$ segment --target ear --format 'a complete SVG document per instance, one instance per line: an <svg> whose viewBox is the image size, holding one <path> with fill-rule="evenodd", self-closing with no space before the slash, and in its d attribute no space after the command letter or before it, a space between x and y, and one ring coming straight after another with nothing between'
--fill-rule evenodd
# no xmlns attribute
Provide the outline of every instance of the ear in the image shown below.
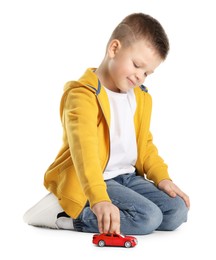
<svg viewBox="0 0 216 260"><path fill-rule="evenodd" d="M107 51L110 58L114 58L117 53L121 48L121 44L119 40L115 39L114 39L109 43Z"/></svg>

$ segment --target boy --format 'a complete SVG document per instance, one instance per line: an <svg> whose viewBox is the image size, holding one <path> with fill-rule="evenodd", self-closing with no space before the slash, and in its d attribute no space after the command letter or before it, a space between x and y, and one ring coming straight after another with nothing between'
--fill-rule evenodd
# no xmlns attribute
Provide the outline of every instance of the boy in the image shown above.
<svg viewBox="0 0 216 260"><path fill-rule="evenodd" d="M60 106L60 111L63 129L63 144L55 160L46 171L44 178L44 185L51 192L24 215L24 221L31 225L62 229L68 229L85 232L118 233L143 235L151 233L155 230L174 230L187 220L187 215L189 207L189 197L172 182L168 173L167 166L159 155L156 147L153 143L150 130L151 98L143 84L145 80L165 59L169 50L169 42L164 30L158 21L151 16L141 13L135 13L128 16L115 28L107 45L105 57L98 68L88 68L82 77L77 81L68 82L65 86Z"/></svg>

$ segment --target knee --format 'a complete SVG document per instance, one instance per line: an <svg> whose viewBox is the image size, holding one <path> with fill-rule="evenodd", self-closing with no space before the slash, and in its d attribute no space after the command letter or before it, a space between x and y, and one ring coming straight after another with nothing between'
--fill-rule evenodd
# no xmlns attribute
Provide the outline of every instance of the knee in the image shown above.
<svg viewBox="0 0 216 260"><path fill-rule="evenodd" d="M127 220L127 224L123 221L127 219L122 219L121 222L121 227L123 228L122 232L126 234L141 235L146 235L151 233L156 230L161 223L163 219L163 215L160 209L156 206L145 212L135 212L132 218L128 218Z"/></svg>
<svg viewBox="0 0 216 260"><path fill-rule="evenodd" d="M177 197L173 199L171 204L169 210L165 211L163 216L163 220L161 224L158 229L159 230L161 230L172 231L176 229L182 224L187 221L188 209L185 203L181 198L177 196Z"/></svg>
<svg viewBox="0 0 216 260"><path fill-rule="evenodd" d="M142 232L143 235L149 234L156 230L159 227L163 220L163 215L160 209L159 208L155 208L154 210L155 211L148 214L147 214L143 217L143 221L139 228L140 232Z"/></svg>

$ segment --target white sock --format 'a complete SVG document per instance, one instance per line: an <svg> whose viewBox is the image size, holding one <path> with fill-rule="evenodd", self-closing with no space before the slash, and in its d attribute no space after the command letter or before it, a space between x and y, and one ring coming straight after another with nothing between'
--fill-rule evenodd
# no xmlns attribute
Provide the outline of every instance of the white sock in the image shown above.
<svg viewBox="0 0 216 260"><path fill-rule="evenodd" d="M50 193L47 195L25 213L23 218L26 223L30 225L42 227L44 227L56 229L73 229L73 222L72 218L71 218L65 214L61 215L62 214L58 214L64 212L58 201L58 200L54 194Z"/></svg>

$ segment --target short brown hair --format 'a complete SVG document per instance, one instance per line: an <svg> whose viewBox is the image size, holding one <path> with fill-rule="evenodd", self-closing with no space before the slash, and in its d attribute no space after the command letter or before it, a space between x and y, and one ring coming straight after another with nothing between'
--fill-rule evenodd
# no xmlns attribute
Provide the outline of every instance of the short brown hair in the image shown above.
<svg viewBox="0 0 216 260"><path fill-rule="evenodd" d="M138 40L145 39L157 50L161 58L164 59L166 58L169 51L169 41L166 33L160 23L154 18L149 15L142 13L134 13L125 17L117 26L114 30L110 38L109 42L114 39L118 39L125 47L130 46L134 42Z"/></svg>

